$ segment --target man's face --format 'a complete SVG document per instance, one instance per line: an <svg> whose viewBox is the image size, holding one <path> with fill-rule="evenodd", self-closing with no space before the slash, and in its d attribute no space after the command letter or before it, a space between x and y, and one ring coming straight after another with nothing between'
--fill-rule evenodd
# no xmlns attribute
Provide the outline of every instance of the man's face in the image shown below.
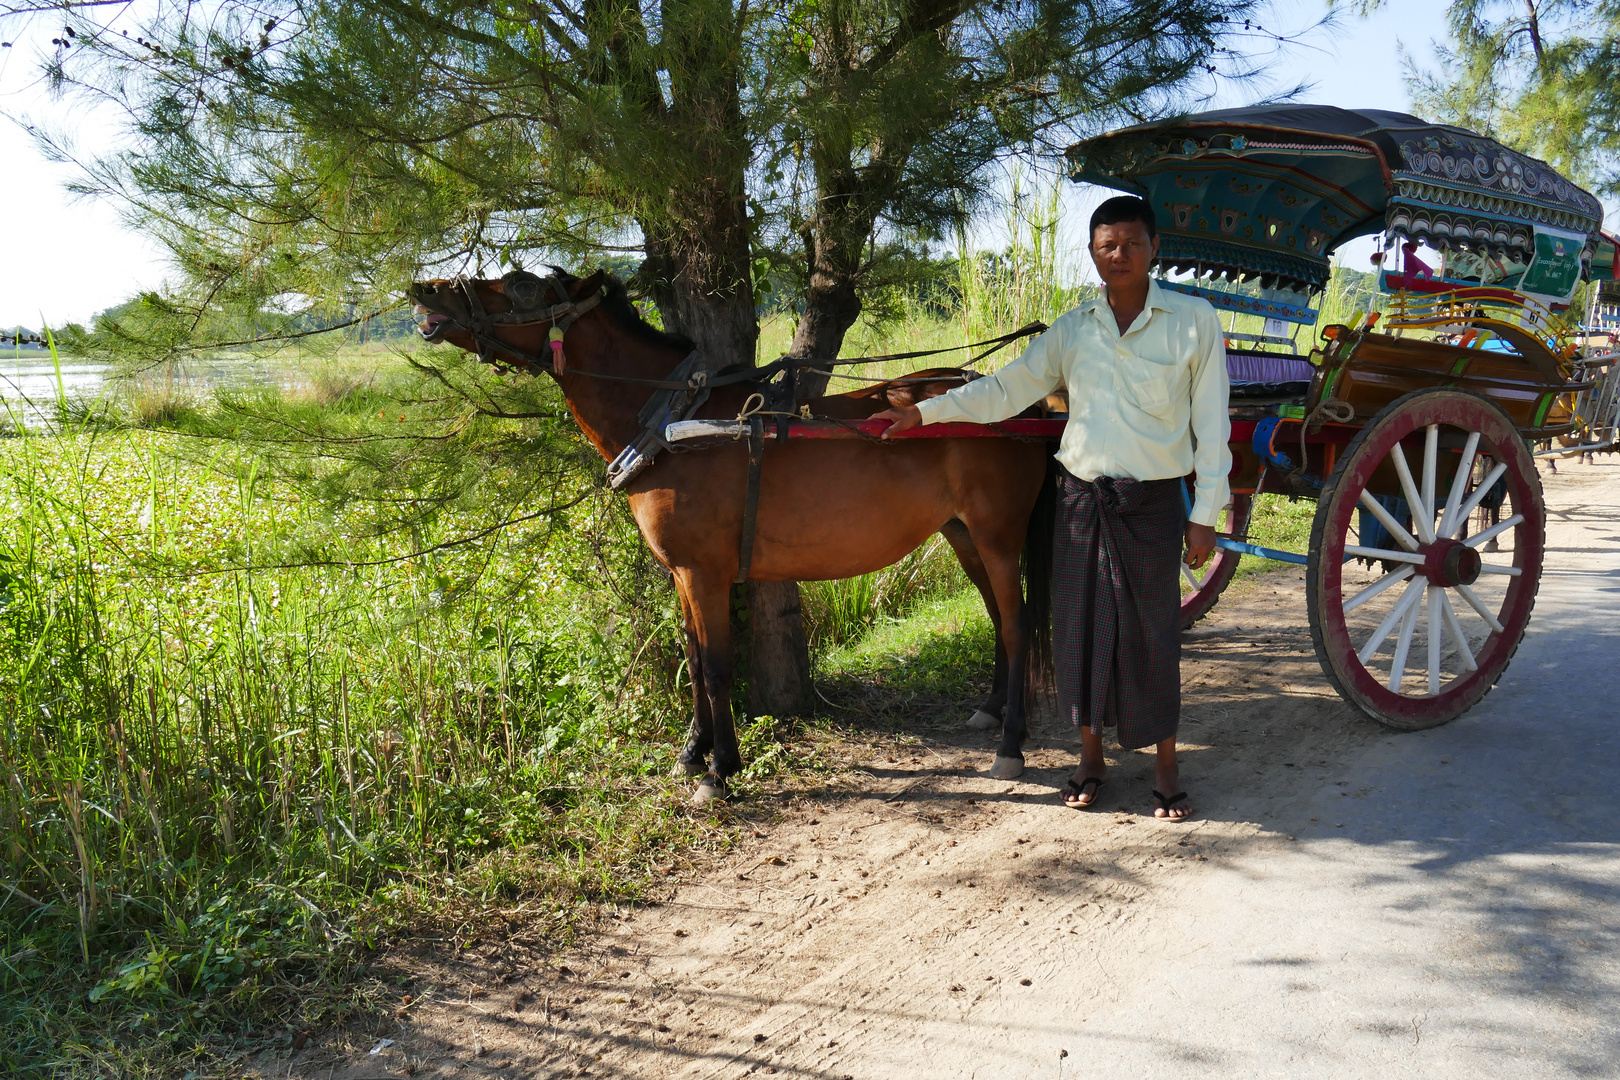
<svg viewBox="0 0 1620 1080"><path fill-rule="evenodd" d="M1150 237L1145 224L1139 221L1130 221L1116 224L1099 226L1094 230L1091 243L1091 254L1100 277L1106 286L1127 289L1143 285L1148 277L1150 265L1156 254L1158 243L1157 238Z"/></svg>

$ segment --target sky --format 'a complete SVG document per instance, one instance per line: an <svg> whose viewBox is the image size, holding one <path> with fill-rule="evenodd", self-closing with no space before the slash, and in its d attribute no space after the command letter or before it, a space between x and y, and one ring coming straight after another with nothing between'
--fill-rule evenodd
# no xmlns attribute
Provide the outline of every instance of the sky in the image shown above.
<svg viewBox="0 0 1620 1080"><path fill-rule="evenodd" d="M65 189L74 168L46 160L17 121L32 120L72 132L79 153L88 157L111 146L116 133L110 119L51 100L37 80L37 62L24 41L0 52L0 131L8 127L9 167L0 168L0 204L10 209L4 238L10 256L0 261L0 327L81 322L145 289L158 289L170 272L157 245L122 223L117 205L73 197ZM1392 0L1367 20L1341 12L1337 26L1315 30L1284 52L1270 73L1271 92L1305 81L1314 84L1298 100L1346 107L1411 110L1401 65L1402 48L1425 67L1433 63L1433 41L1445 39L1445 0ZM1268 23L1289 30L1309 26L1327 13L1326 0L1277 0ZM1074 221L1083 224L1101 193L1074 188L1065 199L1063 237L1072 242ZM1364 266L1372 249L1371 237L1346 246L1342 253L1347 265ZM1221 95L1209 108L1246 104L1247 96L1268 91L1256 86Z"/></svg>

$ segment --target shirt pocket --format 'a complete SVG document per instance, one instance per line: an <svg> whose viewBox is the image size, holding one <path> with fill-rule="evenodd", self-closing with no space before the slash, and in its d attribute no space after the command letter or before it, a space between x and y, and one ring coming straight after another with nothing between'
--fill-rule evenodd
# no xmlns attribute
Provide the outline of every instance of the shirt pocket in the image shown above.
<svg viewBox="0 0 1620 1080"><path fill-rule="evenodd" d="M1126 391L1129 398L1142 411L1158 416L1163 416L1171 412L1175 388L1179 373L1175 366L1158 364L1138 359L1127 365L1125 372Z"/></svg>

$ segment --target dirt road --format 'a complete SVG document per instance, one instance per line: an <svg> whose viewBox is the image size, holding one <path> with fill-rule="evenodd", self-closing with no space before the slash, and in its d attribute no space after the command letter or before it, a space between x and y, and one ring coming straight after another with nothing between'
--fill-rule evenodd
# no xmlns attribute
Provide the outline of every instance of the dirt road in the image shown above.
<svg viewBox="0 0 1620 1080"><path fill-rule="evenodd" d="M499 1076L925 1078L1180 1076L1471 1076L1508 1067L1533 1076L1605 1076L1620 1072L1619 858L1612 779L1620 687L1620 461L1548 476L1550 561L1530 635L1501 686L1466 718L1426 734L1394 736L1355 714L1328 690L1311 650L1299 573L1289 569L1242 583L1185 642L1184 782L1194 796L1195 820L1178 828L1150 818L1150 756L1119 752L1096 812L1067 811L1055 794L1074 762L1072 729L1049 721L1030 746L1028 771L1015 783L988 779L992 741L961 731L906 752L883 752L795 803L783 822L757 832L728 863L675 891L669 902L612 923L583 951L530 969L496 949L445 967L438 996L414 1011L381 1054L279 1063L304 1076Z"/></svg>

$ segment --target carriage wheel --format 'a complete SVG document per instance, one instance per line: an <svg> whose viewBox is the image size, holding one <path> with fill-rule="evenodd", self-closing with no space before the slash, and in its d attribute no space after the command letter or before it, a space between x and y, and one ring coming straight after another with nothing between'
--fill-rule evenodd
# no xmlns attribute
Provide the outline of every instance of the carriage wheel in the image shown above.
<svg viewBox="0 0 1620 1080"><path fill-rule="evenodd" d="M1181 629L1187 630L1211 610L1234 576L1241 556L1237 553L1218 549L1200 571L1181 564ZM1252 507L1252 496L1234 492L1230 505L1216 526L1219 536L1246 540Z"/></svg>
<svg viewBox="0 0 1620 1080"><path fill-rule="evenodd" d="M1531 612L1542 566L1545 512L1536 463L1509 418L1485 398L1462 390L1440 389L1408 393L1381 410L1350 443L1321 494L1314 520L1307 575L1307 595L1313 640L1321 666L1342 697L1382 724L1409 731L1439 725L1461 714L1485 695L1505 670L1519 644ZM1500 497L1499 524L1467 536L1471 514ZM1370 480L1384 491L1400 491L1403 502L1375 498L1365 490ZM1501 550L1482 556L1484 545L1495 539Z"/></svg>

